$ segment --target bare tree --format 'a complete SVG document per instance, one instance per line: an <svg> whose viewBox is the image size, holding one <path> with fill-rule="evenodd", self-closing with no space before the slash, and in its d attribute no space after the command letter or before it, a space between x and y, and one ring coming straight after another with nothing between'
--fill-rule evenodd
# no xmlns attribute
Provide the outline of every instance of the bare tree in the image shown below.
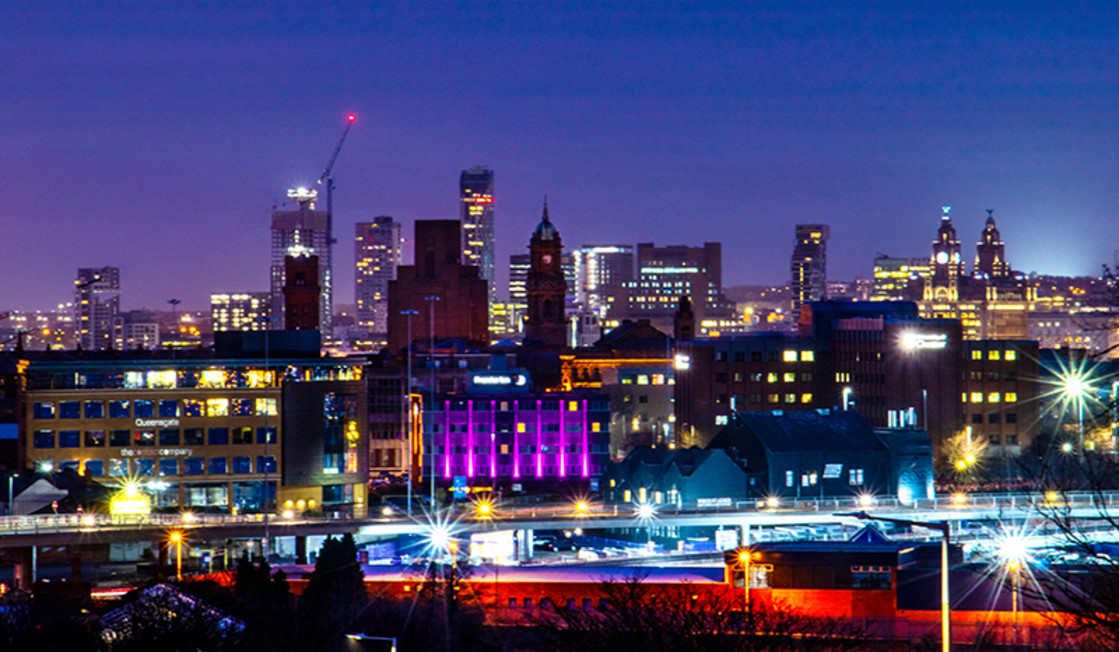
<svg viewBox="0 0 1119 652"><path fill-rule="evenodd" d="M549 606L528 618L540 642L536 649L579 652L647 652L651 650L670 650L682 652L705 652L715 650L781 652L787 650L851 651L872 648L863 630L855 625L841 620L808 617L784 606L773 607L758 605L744 617L741 601L728 594L711 592L686 583L667 586L646 584L641 574L622 581L607 581L598 585L599 607L590 609L564 605Z"/></svg>

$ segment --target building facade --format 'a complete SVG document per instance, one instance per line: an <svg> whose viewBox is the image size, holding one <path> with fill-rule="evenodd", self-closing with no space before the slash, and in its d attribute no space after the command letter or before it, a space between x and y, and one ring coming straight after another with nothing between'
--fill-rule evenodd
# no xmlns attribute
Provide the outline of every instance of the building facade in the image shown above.
<svg viewBox="0 0 1119 652"><path fill-rule="evenodd" d="M575 302L589 310L601 321L608 317L611 301L622 288L624 283L632 281L634 277L634 249L632 245L624 244L612 245L585 245L573 252L573 265L575 269L574 290Z"/></svg>
<svg viewBox="0 0 1119 652"><path fill-rule="evenodd" d="M478 268L479 274L488 284L490 289L489 302L496 302L494 269L495 259L494 189L494 170L476 166L462 172L460 176L460 219L462 226L461 239L461 250L464 263Z"/></svg>
<svg viewBox="0 0 1119 652"><path fill-rule="evenodd" d="M672 332L674 318L681 297L689 297L696 318L697 336L719 332L741 322L736 316L735 305L723 296L721 280L721 243L708 242L702 247L673 246L656 247L651 243L637 243L637 277L632 281L622 283L624 296L619 297L617 310L612 310L608 326L616 326L624 319L649 319L653 326L665 332Z"/></svg>
<svg viewBox="0 0 1119 652"><path fill-rule="evenodd" d="M564 348L567 344L566 300L568 287L564 271L561 266L562 250L562 241L558 231L550 221L545 202L542 219L531 237L529 247L530 264L525 288L527 305L525 335L526 342L533 342L548 348Z"/></svg>
<svg viewBox="0 0 1119 652"><path fill-rule="evenodd" d="M120 308L120 268L107 266L100 268L79 268L75 281L74 324L77 345L86 350L104 350L113 348L118 338L117 328L119 324Z"/></svg>
<svg viewBox="0 0 1119 652"><path fill-rule="evenodd" d="M26 463L41 474L71 468L109 487L137 481L152 494L154 508L249 512L271 509L288 501L314 509L354 512L364 510L366 479L365 393L361 362L321 359L232 359L179 357L89 360L32 360L25 363L26 387L22 396Z"/></svg>
<svg viewBox="0 0 1119 652"><path fill-rule="evenodd" d="M269 329L269 323L272 319L271 310L271 294L267 292L242 292L240 293L216 293L210 295L212 328L214 332L237 331L255 331Z"/></svg>
<svg viewBox="0 0 1119 652"><path fill-rule="evenodd" d="M415 265L398 267L397 279L389 283L388 344L390 351L396 353L408 344L409 318L403 311L412 310L411 326L413 341L457 339L479 343L489 343L488 299L489 290L487 281L479 276L477 267L463 264L461 252L461 226L458 220L416 220L415 225Z"/></svg>
<svg viewBox="0 0 1119 652"><path fill-rule="evenodd" d="M396 278L396 271L402 260L401 231L402 225L389 216L379 216L369 222L355 224L355 306L357 327L365 341L362 348L379 348L387 344L388 319L388 292L389 282Z"/></svg>
<svg viewBox="0 0 1119 652"><path fill-rule="evenodd" d="M287 196L297 203L296 210L276 210L272 211L271 236L271 274L272 316L285 316L284 301L284 288L286 284L285 259L289 256L318 256L318 282L322 289L319 298L318 330L322 333L324 341L332 337L333 296L332 251L329 234L330 217L328 211L315 210L316 190L295 189L289 191ZM284 324L276 324L274 328L286 328Z"/></svg>
<svg viewBox="0 0 1119 652"><path fill-rule="evenodd" d="M791 276L792 308L794 314L798 313L803 303L823 300L827 297L826 244L830 234L829 225L813 224L811 225L796 225L796 243L791 262Z"/></svg>

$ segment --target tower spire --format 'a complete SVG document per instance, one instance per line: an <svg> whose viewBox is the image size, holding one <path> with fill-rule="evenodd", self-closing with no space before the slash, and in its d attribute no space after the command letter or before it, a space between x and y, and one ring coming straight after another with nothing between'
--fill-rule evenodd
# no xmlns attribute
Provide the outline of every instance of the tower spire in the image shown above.
<svg viewBox="0 0 1119 652"><path fill-rule="evenodd" d="M546 223L550 223L549 218L548 211L548 207L547 196L545 193L543 204L543 211L542 222Z"/></svg>

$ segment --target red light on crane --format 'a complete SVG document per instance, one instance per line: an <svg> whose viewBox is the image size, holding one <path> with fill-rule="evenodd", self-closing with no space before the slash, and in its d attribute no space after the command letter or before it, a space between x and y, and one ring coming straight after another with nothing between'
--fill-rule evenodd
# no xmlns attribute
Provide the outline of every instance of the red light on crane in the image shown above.
<svg viewBox="0 0 1119 652"><path fill-rule="evenodd" d="M347 115L347 120L350 122L354 122L356 119L356 115L351 113Z"/></svg>

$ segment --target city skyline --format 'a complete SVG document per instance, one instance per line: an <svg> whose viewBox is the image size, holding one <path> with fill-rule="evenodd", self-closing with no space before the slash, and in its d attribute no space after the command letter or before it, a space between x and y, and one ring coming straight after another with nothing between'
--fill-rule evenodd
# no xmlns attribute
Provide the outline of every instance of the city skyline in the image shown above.
<svg viewBox="0 0 1119 652"><path fill-rule="evenodd" d="M119 266L123 307L161 309L171 297L202 310L213 292L268 289L269 215L290 187L311 184L323 168L349 111L358 118L335 168L335 238L377 215L397 215L407 234L416 219L456 218L460 171L482 164L501 177L495 208L498 296L504 295L509 254L525 252L544 194L569 251L594 242L697 246L708 240L724 243L724 285L786 283L795 223L830 224L828 278L869 277L876 253L921 258L930 253L942 205L948 205L965 252L978 242L990 207L1016 270L1056 274L1098 274L1100 264L1114 261L1116 163L1109 117L1119 86L1111 61L1119 18L1104 3L1061 12L1011 5L944 4L895 14L888 5L870 4L835 14L828 5L707 3L699 9L652 3L639 12L622 5L466 8L434 2L422 9L282 3L265 21L253 7L162 7L123 3L66 10L16 6L6 40L0 125L8 150L0 169L13 191L0 218L0 311L45 309L71 299L76 268ZM337 303L353 303L353 259L344 247L334 261ZM465 67L462 52L484 65Z"/></svg>

